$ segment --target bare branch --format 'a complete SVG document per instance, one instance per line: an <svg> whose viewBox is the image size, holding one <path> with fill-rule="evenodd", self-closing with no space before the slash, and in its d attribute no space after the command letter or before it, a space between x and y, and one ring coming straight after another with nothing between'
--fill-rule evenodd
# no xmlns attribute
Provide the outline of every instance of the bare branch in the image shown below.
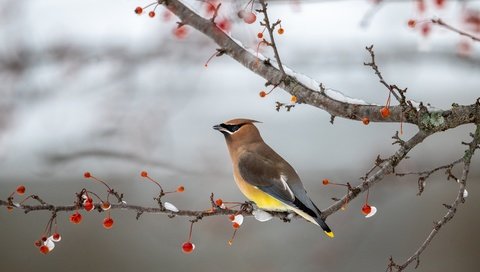
<svg viewBox="0 0 480 272"><path fill-rule="evenodd" d="M477 37L473 35L456 28L445 22L441 19L439 18L435 18L437 19L431 19L431 23L436 24L449 30L457 33L462 36L464 36L473 40L474 41L480 42L480 37Z"/></svg>

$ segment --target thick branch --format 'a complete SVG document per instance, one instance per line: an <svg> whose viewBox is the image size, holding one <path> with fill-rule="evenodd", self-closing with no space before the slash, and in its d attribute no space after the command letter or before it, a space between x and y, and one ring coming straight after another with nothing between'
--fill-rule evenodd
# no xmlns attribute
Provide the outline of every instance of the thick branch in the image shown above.
<svg viewBox="0 0 480 272"><path fill-rule="evenodd" d="M179 0L169 0L167 1L159 1L159 3L165 5L169 10L180 18L183 24L189 25L206 35L225 50L226 54L230 56L253 72L264 78L269 82L282 82L279 86L291 94L298 98L298 103L304 103L325 110L331 115L360 121L365 117L369 118L370 122L400 122L417 124L421 124L421 118L412 114L406 117L402 117L402 106L390 107L391 115L387 118L383 118L380 113L380 109L384 106L375 105L352 103L348 101L340 101L328 96L328 92L322 92L318 86L307 86L299 81L294 75L294 73L285 69L287 74L285 78L281 71L262 59L256 57L254 52L248 50L235 40L220 29L208 19L202 17L192 10L187 7ZM474 123L476 119L480 120L480 112L476 110L478 105L474 104L465 106L456 106L447 111L440 112L445 120L444 123L429 129L437 131L453 128L466 123Z"/></svg>

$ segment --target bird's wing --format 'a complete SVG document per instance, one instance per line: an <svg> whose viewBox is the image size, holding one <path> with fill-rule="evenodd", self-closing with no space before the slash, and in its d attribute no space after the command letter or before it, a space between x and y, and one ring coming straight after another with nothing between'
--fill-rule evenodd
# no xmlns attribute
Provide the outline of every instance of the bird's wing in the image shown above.
<svg viewBox="0 0 480 272"><path fill-rule="evenodd" d="M294 193L287 182L290 177L286 176L286 174L282 172L281 166L270 159L259 154L249 153L245 153L239 159L239 172L242 178L248 183L271 195L285 203L293 203L296 198Z"/></svg>

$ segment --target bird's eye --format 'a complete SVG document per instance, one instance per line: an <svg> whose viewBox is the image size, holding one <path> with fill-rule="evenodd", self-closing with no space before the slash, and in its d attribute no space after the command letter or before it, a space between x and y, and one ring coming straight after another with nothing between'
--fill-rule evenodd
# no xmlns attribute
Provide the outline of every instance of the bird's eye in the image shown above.
<svg viewBox="0 0 480 272"><path fill-rule="evenodd" d="M237 125L231 125L225 124L221 124L221 126L227 130L232 133L236 132L243 124Z"/></svg>

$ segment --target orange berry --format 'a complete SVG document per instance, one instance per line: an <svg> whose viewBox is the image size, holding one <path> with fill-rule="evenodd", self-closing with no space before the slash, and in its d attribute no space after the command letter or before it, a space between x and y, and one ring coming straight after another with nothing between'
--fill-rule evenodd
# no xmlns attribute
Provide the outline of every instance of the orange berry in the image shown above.
<svg viewBox="0 0 480 272"><path fill-rule="evenodd" d="M185 190L184 186L180 186L177 188L177 192L184 192Z"/></svg>
<svg viewBox="0 0 480 272"><path fill-rule="evenodd" d="M264 91L261 91L259 94L259 96L263 98L264 97L268 94Z"/></svg>
<svg viewBox="0 0 480 272"><path fill-rule="evenodd" d="M280 35L284 34L285 30L283 28L279 28L277 31L278 34Z"/></svg>
<svg viewBox="0 0 480 272"><path fill-rule="evenodd" d="M291 103L295 104L296 102L297 104L297 97L295 95L291 96L291 100L290 98Z"/></svg>
<svg viewBox="0 0 480 272"><path fill-rule="evenodd" d="M235 221L232 225L233 228L235 229L239 229L240 228L240 224L239 224L236 222Z"/></svg>
<svg viewBox="0 0 480 272"><path fill-rule="evenodd" d="M371 211L372 210L370 205L366 204L362 207L362 212L364 215L368 215Z"/></svg>
<svg viewBox="0 0 480 272"><path fill-rule="evenodd" d="M409 20L408 21L408 27L413 28L416 26L416 20L412 19L411 19Z"/></svg>
<svg viewBox="0 0 480 272"><path fill-rule="evenodd" d="M188 32L187 27L183 26L179 27L176 27L173 32L174 36L178 39L183 39L187 36Z"/></svg>
<svg viewBox="0 0 480 272"><path fill-rule="evenodd" d="M103 226L105 229L109 229L112 228L113 224L114 224L114 220L110 217L108 217L104 219L103 222Z"/></svg>
<svg viewBox="0 0 480 272"><path fill-rule="evenodd" d="M102 202L101 206L102 210L106 211L110 209L111 208L111 204L108 202Z"/></svg>
<svg viewBox="0 0 480 272"><path fill-rule="evenodd" d="M145 171L142 171L141 174L142 177L147 177L148 175L149 174Z"/></svg>
<svg viewBox="0 0 480 272"><path fill-rule="evenodd" d="M380 112L382 117L384 118L388 118L390 115L390 111L388 107L384 107L382 108L381 108Z"/></svg>
<svg viewBox="0 0 480 272"><path fill-rule="evenodd" d="M323 185L328 185L329 184L329 180L327 179L323 179L323 182L322 180Z"/></svg>
<svg viewBox="0 0 480 272"><path fill-rule="evenodd" d="M91 178L92 177L90 172L84 172L84 178Z"/></svg>
<svg viewBox="0 0 480 272"><path fill-rule="evenodd" d="M234 221L235 220L235 216L232 214L228 216L228 217L230 221Z"/></svg>
<svg viewBox="0 0 480 272"><path fill-rule="evenodd" d="M215 199L215 204L218 206L222 206L223 202L223 200L221 199L217 199L216 201Z"/></svg>
<svg viewBox="0 0 480 272"><path fill-rule="evenodd" d="M17 187L16 191L18 195L22 195L24 194L26 190L25 186L21 185Z"/></svg>
<svg viewBox="0 0 480 272"><path fill-rule="evenodd" d="M362 121L364 125L368 125L370 121L368 117L364 117L362 120Z"/></svg>

